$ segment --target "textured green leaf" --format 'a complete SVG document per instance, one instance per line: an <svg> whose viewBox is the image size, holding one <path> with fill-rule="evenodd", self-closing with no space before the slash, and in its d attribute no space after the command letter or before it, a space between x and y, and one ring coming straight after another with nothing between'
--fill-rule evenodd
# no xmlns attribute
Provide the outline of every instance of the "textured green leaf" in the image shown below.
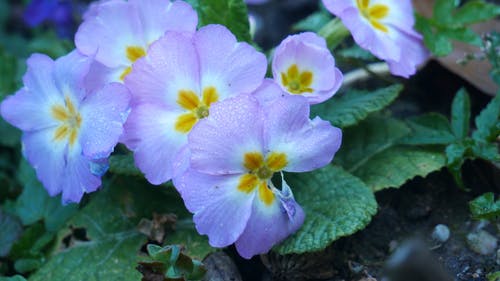
<svg viewBox="0 0 500 281"><path fill-rule="evenodd" d="M22 226L17 218L4 212L0 210L0 257L3 257L10 253L11 248L17 239L18 239L22 232Z"/></svg>
<svg viewBox="0 0 500 281"><path fill-rule="evenodd" d="M480 36L470 29L463 27L455 28L441 27L438 32L441 36L445 36L448 38L464 42L473 45L477 46L481 46L482 45L482 41Z"/></svg>
<svg viewBox="0 0 500 281"><path fill-rule="evenodd" d="M246 3L242 0L228 0L224 1L216 0L187 0L198 12L199 24L200 27L210 24L222 24L232 31L239 41L245 41L250 42L251 40L249 29L249 24Z"/></svg>
<svg viewBox="0 0 500 281"><path fill-rule="evenodd" d="M459 188L466 191L466 188L463 182L461 172L461 167L465 159L467 152L469 148L463 143L454 143L447 146L445 151L446 155L446 164L450 173L451 173L455 181Z"/></svg>
<svg viewBox="0 0 500 281"><path fill-rule="evenodd" d="M453 23L463 25L476 23L494 18L500 14L500 6L482 1L475 0L477 1L469 1L464 4L453 16Z"/></svg>
<svg viewBox="0 0 500 281"><path fill-rule="evenodd" d="M496 161L500 161L500 156L498 146L496 143L484 143L478 142L480 143L474 143L471 148L473 156L494 162Z"/></svg>
<svg viewBox="0 0 500 281"><path fill-rule="evenodd" d="M377 205L373 193L362 181L348 173L339 167L329 166L310 173L292 174L287 177L287 181L293 190L296 199L303 208L306 214L303 226L294 234L273 249L281 254L300 253L322 250L340 237L350 235L363 228L370 222L372 216L376 213Z"/></svg>
<svg viewBox="0 0 500 281"><path fill-rule="evenodd" d="M470 113L471 115L470 106L470 99L468 94L465 89L461 88L457 93L452 103L451 116L451 123L452 131L458 139L463 140L468 136L470 124Z"/></svg>
<svg viewBox="0 0 500 281"><path fill-rule="evenodd" d="M430 173L438 170L445 166L446 160L441 148L420 147L412 146L396 146L385 150L373 157L364 164L355 170L354 174L363 180L371 188L376 191L391 187L398 187L402 185L408 180L418 176L424 177Z"/></svg>
<svg viewBox="0 0 500 281"><path fill-rule="evenodd" d="M334 163L340 164L349 172L353 173L373 157L377 154L397 144L398 140L405 136L410 132L404 122L397 120L380 116L372 116L356 126L343 130L343 139L341 148L334 158Z"/></svg>
<svg viewBox="0 0 500 281"><path fill-rule="evenodd" d="M63 229L59 235L61 239L73 229L84 229L88 241L78 241L51 257L46 264L30 277L30 281L47 280L56 281L105 280L109 281L118 280L140 280L140 273L135 268L140 248L147 240L145 236L138 231L136 226L142 218L150 218L154 212L159 213L174 213L182 220L191 216L184 207L179 195L171 188L149 186L142 181L128 177L123 177L105 185L103 189L91 199L90 203L67 222L68 229Z"/></svg>
<svg viewBox="0 0 500 281"><path fill-rule="evenodd" d="M474 140L481 142L490 142L495 140L500 134L500 93L497 94L475 119L477 130L473 132L472 137L473 135Z"/></svg>
<svg viewBox="0 0 500 281"><path fill-rule="evenodd" d="M143 175L141 171L136 167L133 156L130 152L130 154L124 155L112 155L109 159L109 170L110 172L122 175L131 176L141 176Z"/></svg>
<svg viewBox="0 0 500 281"><path fill-rule="evenodd" d="M348 58L358 59L370 61L376 59L370 52L362 48L358 45L354 43L354 46L346 49L342 49L337 52L337 54L341 56L341 57Z"/></svg>
<svg viewBox="0 0 500 281"><path fill-rule="evenodd" d="M453 20L451 12L458 5L458 1L454 0L436 0L434 4L433 11L433 18L437 20L441 23L448 23L452 21Z"/></svg>
<svg viewBox="0 0 500 281"><path fill-rule="evenodd" d="M385 117L374 116L367 119L355 127L351 127L344 130L343 141L341 148L334 159L334 163L340 164L349 172L360 178L370 187L375 191L391 187L398 187L410 179L416 176L424 176L431 172L439 169L445 165L445 158L441 148L431 148L415 146L398 146L400 139L408 135L409 129L404 122Z"/></svg>
<svg viewBox="0 0 500 281"><path fill-rule="evenodd" d="M24 225L29 225L35 222L43 219L47 230L54 232L58 231L71 216L77 211L78 205L76 204L69 204L65 206L62 206L60 196L54 197L50 197L36 177L35 172L27 162L23 159L20 164L18 175L19 180L23 186L23 191L16 201L15 204L15 212L21 219Z"/></svg>
<svg viewBox="0 0 500 281"><path fill-rule="evenodd" d="M311 107L311 115L313 116L317 115L324 119L328 120L335 126L344 128L353 125L366 118L369 114L380 110L384 108L394 101L403 88L402 85L397 84L385 88L379 89L373 92L352 90L340 95L335 96L328 101Z"/></svg>
<svg viewBox="0 0 500 281"><path fill-rule="evenodd" d="M446 117L437 113L430 113L408 119L407 123L411 130L411 133L400 141L401 144L421 145L432 144L449 144L457 140L451 131L450 123Z"/></svg>
<svg viewBox="0 0 500 281"><path fill-rule="evenodd" d="M500 215L500 200L495 201L494 194L491 192L482 195L476 198L469 203L469 207L472 214L475 219L487 219L492 220L498 218Z"/></svg>
<svg viewBox="0 0 500 281"><path fill-rule="evenodd" d="M488 280L489 281L500 281L500 271L495 271L497 272L492 272L487 274L486 276Z"/></svg>

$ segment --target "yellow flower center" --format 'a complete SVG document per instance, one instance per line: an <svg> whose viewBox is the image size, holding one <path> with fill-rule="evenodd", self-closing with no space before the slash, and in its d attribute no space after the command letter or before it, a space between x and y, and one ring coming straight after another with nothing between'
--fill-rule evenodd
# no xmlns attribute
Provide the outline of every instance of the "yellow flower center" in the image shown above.
<svg viewBox="0 0 500 281"><path fill-rule="evenodd" d="M290 93L297 94L301 94L306 92L311 93L314 91L310 87L313 81L313 73L309 71L300 72L298 67L296 64L292 64L288 69L286 73L282 72L281 75L282 83L287 89Z"/></svg>
<svg viewBox="0 0 500 281"><path fill-rule="evenodd" d="M131 62L131 64L133 63L140 58L146 55L145 51L142 47L138 46L128 46L125 51L127 59ZM120 80L124 82L125 77L131 72L132 68L133 67L129 66L124 70L120 76Z"/></svg>
<svg viewBox="0 0 500 281"><path fill-rule="evenodd" d="M217 91L215 87L206 87L203 91L201 101L194 91L188 90L179 90L178 95L177 103L184 109L191 112L180 115L177 119L175 125L175 130L182 133L188 133L192 128L198 121L198 120L206 117L209 115L209 111L210 105L218 100L218 95Z"/></svg>
<svg viewBox="0 0 500 281"><path fill-rule="evenodd" d="M259 152L249 152L244 155L243 165L249 172L240 177L238 188L241 192L249 193L258 187L258 192L260 200L269 205L273 203L275 199L275 195L268 186L268 182L275 172L282 170L288 163L286 154L282 153L273 152L268 155L265 161L263 155Z"/></svg>
<svg viewBox="0 0 500 281"><path fill-rule="evenodd" d="M386 25L380 22L388 15L390 10L388 6L381 4L370 5L370 0L356 0L358 8L363 16L363 17L367 19L374 28L381 31L386 33L389 31Z"/></svg>
<svg viewBox="0 0 500 281"><path fill-rule="evenodd" d="M54 105L52 108L52 115L55 119L61 123L57 128L54 134L54 141L61 141L67 138L71 147L75 143L77 138L79 129L81 125L82 119L81 115L77 111L74 105L68 96L65 96L65 105Z"/></svg>

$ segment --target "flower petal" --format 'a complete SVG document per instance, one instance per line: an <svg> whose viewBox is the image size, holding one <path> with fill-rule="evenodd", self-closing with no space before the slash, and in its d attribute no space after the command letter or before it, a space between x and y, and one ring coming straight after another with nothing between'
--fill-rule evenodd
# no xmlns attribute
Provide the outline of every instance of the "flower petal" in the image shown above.
<svg viewBox="0 0 500 281"><path fill-rule="evenodd" d="M132 71L125 79L125 83L130 90L133 96L133 103L146 102L165 104L178 108L177 102L179 90L185 90L192 91L196 93L200 93L199 84L199 64L197 54L192 42L191 35L173 32L167 32L163 37L151 45L145 58L139 60L135 63Z"/></svg>
<svg viewBox="0 0 500 281"><path fill-rule="evenodd" d="M328 122L322 120L318 117L313 120L309 120L309 107L305 99L299 96L285 96L278 99L268 106L273 110L266 110L266 120L264 132L266 143L266 150L278 153L285 153L287 157L288 163L284 170L292 172L301 172L310 171L328 164L332 160L335 153L340 147L342 135L340 129L334 127Z"/></svg>
<svg viewBox="0 0 500 281"><path fill-rule="evenodd" d="M191 151L191 166L198 171L214 175L242 173L246 171L243 165L244 154L248 152L258 152L262 153L262 117L259 105L256 99L249 95L240 95L214 104L210 109L210 114L207 118L200 120L188 136L189 147Z"/></svg>
<svg viewBox="0 0 500 281"><path fill-rule="evenodd" d="M128 90L124 85L117 83L111 83L99 91L87 97L81 107L82 124L80 142L82 146L84 155L93 158L101 158L109 156L117 142L123 131L123 124L127 117L128 113L130 96Z"/></svg>
<svg viewBox="0 0 500 281"><path fill-rule="evenodd" d="M149 182L153 184L161 184L171 179L176 174L175 167L178 155L187 141L187 136L174 130L176 118L182 113L170 108L164 106L153 104L140 104L133 108L125 125L125 134L122 140L134 153L135 162L137 166L145 175Z"/></svg>
<svg viewBox="0 0 500 281"><path fill-rule="evenodd" d="M262 82L266 72L267 66L267 61L264 55L256 50L247 43L238 43L234 35L225 27L221 25L209 25L200 29L196 34L194 40L200 60L201 82L203 88L212 86L216 88L219 93L221 99L222 99L242 93L249 93L256 89Z"/></svg>
<svg viewBox="0 0 500 281"><path fill-rule="evenodd" d="M79 203L84 193L94 192L101 184L100 176L91 173L91 166L92 162L84 156L78 153L69 156L64 170L64 175L61 180L63 188L62 193L62 202L67 203L74 202Z"/></svg>
<svg viewBox="0 0 500 281"><path fill-rule="evenodd" d="M264 201L253 199L252 213L244 231L235 243L238 253L243 257L248 259L255 255L267 253L272 247L299 229L304 220L304 213L300 205L292 198L284 198L285 202L276 200L270 205L265 204ZM294 212L291 215L290 211Z"/></svg>
<svg viewBox="0 0 500 281"><path fill-rule="evenodd" d="M38 178L43 184L46 189L51 196L55 196L62 191L64 187L62 178L70 176L64 173L66 153L66 144L62 142L56 142L53 140L54 136L54 129L47 129L33 132L25 133L22 138L23 152L29 163L32 165L36 172Z"/></svg>
<svg viewBox="0 0 500 281"><path fill-rule="evenodd" d="M244 230L251 213L252 205L255 196L255 192L248 193L239 191L236 187L239 182L240 175L220 176L213 176L200 173L190 169L186 173L176 180L175 185L184 200L186 206L190 212L194 213L193 219L199 233L208 235L210 245L217 247L225 247L235 242Z"/></svg>

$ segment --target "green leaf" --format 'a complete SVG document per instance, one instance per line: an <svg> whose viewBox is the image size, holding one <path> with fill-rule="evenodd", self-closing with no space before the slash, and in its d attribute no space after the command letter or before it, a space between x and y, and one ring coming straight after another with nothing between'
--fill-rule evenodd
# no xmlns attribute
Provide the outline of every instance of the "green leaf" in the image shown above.
<svg viewBox="0 0 500 281"><path fill-rule="evenodd" d="M449 39L443 35L439 33L434 32L434 27L432 21L421 16L417 14L416 19L415 27L423 36L425 45L431 52L437 56L445 56L453 51L453 46Z"/></svg>
<svg viewBox="0 0 500 281"><path fill-rule="evenodd" d="M445 164L445 158L441 148L410 146L398 146L399 140L408 135L409 129L404 122L385 117L374 116L367 119L355 127L346 128L343 132L343 143L333 162L338 163L349 172L360 178L370 187L375 191L391 187L398 187L410 179L416 176L424 176L431 172L442 168Z"/></svg>
<svg viewBox="0 0 500 281"><path fill-rule="evenodd" d="M143 175L141 171L136 167L132 153L128 153L130 154L122 155L112 155L109 159L109 170L110 172L122 175L131 176L141 176Z"/></svg>
<svg viewBox="0 0 500 281"><path fill-rule="evenodd" d="M411 133L400 141L401 144L419 145L438 144L449 144L457 140L451 131L450 123L446 117L437 113L430 113L408 119L407 123L411 130Z"/></svg>
<svg viewBox="0 0 500 281"><path fill-rule="evenodd" d="M459 1L453 0L436 0L433 9L433 18L440 22L441 23L448 23L453 21L453 18L451 13L457 5L458 5Z"/></svg>
<svg viewBox="0 0 500 281"><path fill-rule="evenodd" d="M359 45L355 44L351 47L346 49L342 49L337 52L338 55L345 58L359 59L361 60L372 61L376 59L370 52L362 48Z"/></svg>
<svg viewBox="0 0 500 281"><path fill-rule="evenodd" d="M11 248L17 239L18 239L22 232L22 226L18 219L13 216L6 213L1 210L0 211L0 257L4 257L9 254Z"/></svg>
<svg viewBox="0 0 500 281"><path fill-rule="evenodd" d="M370 222L372 216L376 213L377 205L373 193L362 181L346 172L341 167L328 166L322 169L309 173L293 174L287 175L287 181L293 190L297 202L303 207L306 217L303 226L295 233L273 249L280 254L301 253L322 250L333 242L341 237L350 235L363 228Z"/></svg>
<svg viewBox="0 0 500 281"><path fill-rule="evenodd" d="M247 7L243 0L228 0L224 1L216 0L187 0L198 12L199 26L201 27L210 24L220 24L226 26L236 36L239 41L251 42L251 38L249 30L249 25Z"/></svg>
<svg viewBox="0 0 500 281"><path fill-rule="evenodd" d="M456 28L449 28L443 27L438 30L440 31L439 32L440 36L444 36L448 38L464 42L473 45L477 46L481 46L482 44L482 40L480 36L470 29L464 27Z"/></svg>
<svg viewBox="0 0 500 281"><path fill-rule="evenodd" d="M451 123L452 131L458 139L463 140L468 136L470 124L470 117L471 113L470 108L470 99L468 94L464 88L461 88L457 93L452 103L451 114Z"/></svg>
<svg viewBox="0 0 500 281"><path fill-rule="evenodd" d="M476 23L484 21L495 18L496 16L500 15L500 6L493 4L488 3L484 1L479 1L467 1L453 16L453 22L456 24L464 25Z"/></svg>
<svg viewBox="0 0 500 281"><path fill-rule="evenodd" d="M473 156L481 158L489 161L496 162L500 161L500 156L498 146L496 143L488 143L476 142L471 146Z"/></svg>
<svg viewBox="0 0 500 281"><path fill-rule="evenodd" d="M174 213L181 220L191 216L185 208L179 195L172 188L158 187L153 187L142 181L129 177L117 177L111 182L106 182L102 190L97 193L85 207L66 223L69 228L61 230L59 237L61 246L66 233L71 233L71 229L85 229L87 241L77 241L50 258L46 264L30 277L30 281L47 280L56 281L105 280L109 281L118 280L140 280L140 274L135 268L141 246L147 241L146 237L137 230L137 225L142 218L150 218L154 212L159 213Z"/></svg>
<svg viewBox="0 0 500 281"><path fill-rule="evenodd" d="M18 179L24 187L23 191L16 201L15 204L15 212L21 219L24 225L29 225L35 222L43 219L45 226L48 231L55 232L59 230L70 217L74 215L77 210L78 206L77 204L69 204L65 206L62 206L60 196L54 197L50 197L36 177L35 172L27 162L23 159L20 164L18 175Z"/></svg>
<svg viewBox="0 0 500 281"><path fill-rule="evenodd" d="M465 159L467 152L469 148L465 144L461 143L454 143L447 146L445 151L447 160L446 159L446 164L456 183L461 190L467 190L463 182L461 174L461 167Z"/></svg>
<svg viewBox="0 0 500 281"><path fill-rule="evenodd" d="M343 128L353 125L366 118L369 114L380 110L384 108L394 101L403 88L402 85L397 84L371 92L365 91L352 90L340 95L335 96L328 101L311 107L311 116L317 115L324 119L328 120L335 126Z"/></svg>
<svg viewBox="0 0 500 281"><path fill-rule="evenodd" d="M491 142L495 140L500 134L500 93L497 94L475 119L477 130L473 132L472 136L476 141L481 142Z"/></svg>
<svg viewBox="0 0 500 281"><path fill-rule="evenodd" d="M485 219L492 220L497 219L500 215L500 200L495 201L494 194L491 192L482 195L476 198L469 203L469 207L472 214L475 219Z"/></svg>
<svg viewBox="0 0 500 281"><path fill-rule="evenodd" d="M372 116L356 126L343 130L343 139L341 147L334 159L334 163L340 164L349 172L353 173L357 170L374 156L379 153L397 144L398 140L405 136L410 132L404 122L395 119L378 116Z"/></svg>
<svg viewBox="0 0 500 281"><path fill-rule="evenodd" d="M497 272L492 272L487 274L488 281L500 281L500 271L495 271Z"/></svg>
<svg viewBox="0 0 500 281"><path fill-rule="evenodd" d="M327 12L325 10L321 10L319 11L314 13L301 20L295 24L293 25L292 29L298 31L310 31L317 32L331 20L331 15Z"/></svg>
<svg viewBox="0 0 500 281"><path fill-rule="evenodd" d="M184 251L188 256L199 259L202 259L210 253L215 251L216 249L211 247L208 243L208 237L197 233L194 223L191 217L181 220L177 220L176 224L175 231L167 235L165 242L167 244L181 244L185 245Z"/></svg>
<svg viewBox="0 0 500 281"><path fill-rule="evenodd" d="M438 170L445 166L446 160L441 148L408 146L396 146L385 150L371 158L371 159L354 171L354 174L360 178L375 191L391 187L399 187L409 180L417 176L424 177L430 173Z"/></svg>
<svg viewBox="0 0 500 281"><path fill-rule="evenodd" d="M14 275L16 276L8 277L1 277L0 275L0 281L26 281L26 280L23 276L19 275Z"/></svg>

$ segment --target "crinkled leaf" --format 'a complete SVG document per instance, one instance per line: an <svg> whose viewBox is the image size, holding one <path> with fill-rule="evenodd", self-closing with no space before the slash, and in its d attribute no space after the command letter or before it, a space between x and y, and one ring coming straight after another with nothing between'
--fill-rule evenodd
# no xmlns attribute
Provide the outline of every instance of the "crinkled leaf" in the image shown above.
<svg viewBox="0 0 500 281"><path fill-rule="evenodd" d="M457 140L451 131L450 123L446 117L437 113L429 113L408 119L407 123L411 130L410 134L402 139L399 143L406 144L416 145L437 144L449 144Z"/></svg>
<svg viewBox="0 0 500 281"><path fill-rule="evenodd" d="M193 222L191 216L186 219L176 221L176 226L175 231L167 235L165 243L170 244L183 244L185 247L184 251L188 256L199 259L202 259L210 253L216 250L208 244L208 240L207 236L198 234L196 230Z"/></svg>
<svg viewBox="0 0 500 281"><path fill-rule="evenodd" d="M333 161L341 165L349 172L360 178L371 188L375 191L391 187L399 187L408 180L416 176L424 176L431 172L442 168L445 164L445 158L441 148L431 148L416 146L398 146L400 139L408 135L409 129L404 122L386 117L374 116L367 119L355 127L351 127L344 130L343 141L341 148Z"/></svg>
<svg viewBox="0 0 500 281"><path fill-rule="evenodd" d="M500 134L500 93L497 94L475 119L477 130L473 132L472 137L473 135L474 140L481 142L490 142L495 140Z"/></svg>
<svg viewBox="0 0 500 281"><path fill-rule="evenodd" d="M490 161L494 162L496 161L500 161L500 156L498 146L496 143L483 143L477 142L479 143L474 143L472 146L472 154L476 157L484 159Z"/></svg>
<svg viewBox="0 0 500 281"><path fill-rule="evenodd" d="M361 166L358 167L353 173L360 178L375 191L391 187L398 187L402 185L408 180L418 176L424 177L430 173L438 170L445 166L446 160L441 148L409 146L396 146L385 150L377 154Z"/></svg>
<svg viewBox="0 0 500 281"><path fill-rule="evenodd" d="M466 190L466 188L463 182L461 172L461 167L465 159L467 152L469 148L463 143L454 143L447 146L445 151L446 155L446 164L450 173L451 173L455 181L459 188Z"/></svg>
<svg viewBox="0 0 500 281"><path fill-rule="evenodd" d="M445 56L449 54L453 51L453 46L449 39L440 33L434 31L434 27L429 19L427 19L419 15L416 15L416 20L415 27L423 36L425 46L436 56Z"/></svg>
<svg viewBox="0 0 500 281"><path fill-rule="evenodd" d="M46 264L33 275L29 280L74 281L86 280L90 281L105 280L109 281L118 280L140 280L140 274L135 268L141 246L146 242L147 238L137 230L137 225L142 218L150 218L154 212L159 213L175 213L181 220L191 215L185 209L179 195L172 188L158 187L153 187L134 178L126 177L119 177L110 183L106 183L102 190L93 197L89 204L68 221L68 229L61 231L61 240L65 234L76 228L85 230L88 241L78 241L51 257Z"/></svg>
<svg viewBox="0 0 500 281"><path fill-rule="evenodd" d="M144 175L142 173L135 165L134 159L132 154L128 154L126 155L112 155L109 159L109 170L110 172L122 175L131 176L140 176Z"/></svg>
<svg viewBox="0 0 500 281"><path fill-rule="evenodd" d="M33 224L26 228L19 239L14 244L9 255L9 257L16 260L25 259L35 259L40 260L45 258L46 252L49 250L51 242L53 242L55 235L53 232L47 232L42 222L37 223ZM21 272L27 272L25 271L18 271Z"/></svg>
<svg viewBox="0 0 500 281"><path fill-rule="evenodd" d="M21 224L17 218L0 210L0 257L4 257L9 254L12 246L22 233L23 229Z"/></svg>
<svg viewBox="0 0 500 281"><path fill-rule="evenodd" d="M311 116L315 116L317 115L324 119L328 120L334 125L342 128L351 126L366 118L369 114L380 110L384 108L394 101L403 88L402 85L397 84L371 92L365 91L352 90L340 95L335 96L328 101L314 106L311 109Z"/></svg>
<svg viewBox="0 0 500 281"><path fill-rule="evenodd" d="M70 217L74 215L77 210L78 206L77 204L69 204L65 206L62 206L60 196L54 197L50 197L36 177L35 172L31 166L23 159L20 164L18 175L18 179L23 186L23 191L15 203L15 212L21 219L24 225L29 225L35 222L43 219L45 226L48 231L55 232L59 230Z"/></svg>
<svg viewBox="0 0 500 281"><path fill-rule="evenodd" d="M187 0L197 10L199 19L199 26L204 26L210 24L220 24L225 26L233 32L239 41L245 41L250 42L251 40L249 29L249 25L247 7L243 0L228 0L224 1L216 0Z"/></svg>
<svg viewBox="0 0 500 281"><path fill-rule="evenodd" d="M495 200L493 192L489 192L482 195L476 198L469 203L469 207L472 214L475 219L487 219L492 220L498 218L500 215L500 200Z"/></svg>
<svg viewBox="0 0 500 281"><path fill-rule="evenodd" d="M371 158L377 154L393 146L403 137L409 133L409 129L404 122L395 119L378 116L372 116L356 126L343 130L343 139L341 147L334 159L334 163L340 164L349 172L354 172Z"/></svg>
<svg viewBox="0 0 500 281"><path fill-rule="evenodd" d="M470 106L470 99L468 94L465 89L461 88L457 93L452 103L451 114L451 123L452 131L457 138L463 141L468 135L470 124L470 117L471 113Z"/></svg>
<svg viewBox="0 0 500 281"><path fill-rule="evenodd" d="M487 274L486 276L488 279L488 281L500 281L500 271L495 271L497 272L492 272Z"/></svg>
<svg viewBox="0 0 500 281"><path fill-rule="evenodd" d="M452 21L452 17L451 13L458 4L459 2L455 0L436 0L433 9L433 18L437 20L442 23L448 23Z"/></svg>
<svg viewBox="0 0 500 281"><path fill-rule="evenodd" d="M360 180L339 167L329 166L309 173L293 174L287 175L287 181L293 190L296 200L304 209L306 216L304 223L298 231L273 249L281 254L300 253L318 251L323 249L341 237L350 235L363 228L370 222L372 216L376 213L377 205L373 194L369 188Z"/></svg>

